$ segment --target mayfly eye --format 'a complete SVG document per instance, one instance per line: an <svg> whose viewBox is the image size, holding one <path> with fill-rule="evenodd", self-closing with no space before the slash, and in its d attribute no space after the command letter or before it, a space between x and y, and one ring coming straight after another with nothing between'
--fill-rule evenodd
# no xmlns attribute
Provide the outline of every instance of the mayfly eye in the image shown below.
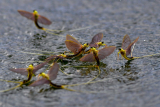
<svg viewBox="0 0 160 107"><path fill-rule="evenodd" d="M104 43L103 41L102 44Z"/></svg>
<svg viewBox="0 0 160 107"><path fill-rule="evenodd" d="M121 48L118 49L121 50Z"/></svg>

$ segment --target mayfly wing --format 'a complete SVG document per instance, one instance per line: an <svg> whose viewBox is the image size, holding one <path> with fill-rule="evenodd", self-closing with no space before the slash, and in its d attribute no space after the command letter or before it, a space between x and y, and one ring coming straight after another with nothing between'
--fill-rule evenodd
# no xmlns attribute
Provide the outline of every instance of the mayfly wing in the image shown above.
<svg viewBox="0 0 160 107"><path fill-rule="evenodd" d="M49 25L53 23L47 18L43 16L39 15L38 20L38 22L44 24L45 25Z"/></svg>
<svg viewBox="0 0 160 107"><path fill-rule="evenodd" d="M84 56L80 59L80 61L85 62L92 62L96 61L94 56L92 52Z"/></svg>
<svg viewBox="0 0 160 107"><path fill-rule="evenodd" d="M93 37L91 42L90 43L90 44L94 44L101 41L103 37L103 33L99 33L97 34Z"/></svg>
<svg viewBox="0 0 160 107"><path fill-rule="evenodd" d="M54 64L50 69L48 72L48 73L50 80L53 80L57 78L57 74L59 70L59 65L56 63L54 63Z"/></svg>
<svg viewBox="0 0 160 107"><path fill-rule="evenodd" d="M33 13L27 11L21 10L17 10L21 15L33 21L35 21L35 19Z"/></svg>
<svg viewBox="0 0 160 107"><path fill-rule="evenodd" d="M42 79L39 79L35 81L31 84L28 86L34 86L32 87L41 85L45 84L49 84L51 82L45 78L40 78Z"/></svg>
<svg viewBox="0 0 160 107"><path fill-rule="evenodd" d="M126 50L127 48L131 43L130 37L127 35L125 35L122 42L122 49Z"/></svg>
<svg viewBox="0 0 160 107"><path fill-rule="evenodd" d="M67 48L75 54L79 52L79 51L82 47L83 46L79 44L70 40L66 40L65 43Z"/></svg>
<svg viewBox="0 0 160 107"><path fill-rule="evenodd" d="M21 10L17 10L21 15L33 21L35 21L35 17L33 13L27 11ZM46 25L50 25L52 23L48 18L44 17L45 16L38 15L38 22Z"/></svg>
<svg viewBox="0 0 160 107"><path fill-rule="evenodd" d="M109 46L107 47L106 45L106 47L99 50L98 55L99 60L101 60L113 53L116 47L114 46Z"/></svg>
<svg viewBox="0 0 160 107"><path fill-rule="evenodd" d="M44 62L40 64L38 64L38 65L34 67L33 72L34 73L40 69L49 62L49 60Z"/></svg>
<svg viewBox="0 0 160 107"><path fill-rule="evenodd" d="M28 73L27 68L10 68L9 70L13 72L18 73L24 75L26 75L27 77Z"/></svg>
<svg viewBox="0 0 160 107"><path fill-rule="evenodd" d="M138 37L127 47L126 52L126 56L130 54L131 52L131 47L138 41L139 37Z"/></svg>
<svg viewBox="0 0 160 107"><path fill-rule="evenodd" d="M90 47L96 47L94 48L98 47L98 44L89 44Z"/></svg>
<svg viewBox="0 0 160 107"><path fill-rule="evenodd" d="M80 45L81 45L81 43L73 37L71 35L67 34L66 36L66 40L69 40L74 42Z"/></svg>

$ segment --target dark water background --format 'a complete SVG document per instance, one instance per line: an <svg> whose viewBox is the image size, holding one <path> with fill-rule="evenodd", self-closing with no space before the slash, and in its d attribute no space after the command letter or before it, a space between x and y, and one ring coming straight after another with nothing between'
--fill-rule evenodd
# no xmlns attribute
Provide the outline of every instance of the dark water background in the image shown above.
<svg viewBox="0 0 160 107"><path fill-rule="evenodd" d="M71 34L79 40L82 43L90 42L92 37L99 32L103 32L104 36L103 40L108 46L113 45L117 47L116 51L111 55L102 61L100 68L102 72L100 77L96 80L104 79L105 81L93 84L74 87L70 87L77 90L88 91L88 93L71 92L63 89L54 90L47 85L34 88L24 86L20 88L5 93L1 93L0 100L0 107L45 107L43 106L54 107L64 106L73 107L77 106L90 107L102 107L106 106L115 107L160 107L160 59L159 55L152 57L137 59L130 62L123 60L117 61L116 56L124 35L129 34L132 41L137 37L140 37L135 47L133 55L136 56L141 56L160 52L160 48L159 44L160 38L160 0L33 0L1 0L0 3L0 79L13 80L23 80L27 77L9 71L8 68L14 67L21 68L27 67L27 66L32 63L37 66L38 62L32 62L35 61L43 61L48 55L39 55L24 53L25 52L39 53L43 54L47 52L41 52L39 51L57 52L61 53L68 50L67 49L64 42L66 38L45 33L37 29L34 25L34 23L19 15L17 10L20 9L32 12L35 8L41 14L49 18L53 22L51 26L44 26L51 29L60 29L69 30L91 26L93 27L83 29L78 31L64 33L61 35ZM69 84L86 82L92 78L97 74L97 69L82 68L78 69L72 68L67 68L63 71L75 75L67 76L60 72L58 74L58 78L52 82L58 84ZM67 60L60 64L69 66L70 65L84 65L84 63L79 62L78 58L73 60ZM0 90L10 88L17 85L16 84L4 82L0 82ZM85 63L88 65L96 63ZM94 93L89 93L89 91L94 91Z"/></svg>

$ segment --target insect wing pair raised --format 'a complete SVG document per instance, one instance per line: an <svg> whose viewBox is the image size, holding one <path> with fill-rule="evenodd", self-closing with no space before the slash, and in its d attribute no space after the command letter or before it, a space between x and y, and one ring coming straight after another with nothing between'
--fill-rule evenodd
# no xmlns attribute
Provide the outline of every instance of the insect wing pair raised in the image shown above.
<svg viewBox="0 0 160 107"><path fill-rule="evenodd" d="M53 80L57 78L57 74L59 70L59 65L57 63L53 63L55 64L49 69L48 74L45 75L48 75L49 79L48 81L48 79L43 77L37 80L30 85L31 86L37 86L45 84L50 84L51 80Z"/></svg>
<svg viewBox="0 0 160 107"><path fill-rule="evenodd" d="M32 13L27 11L21 10L17 10L21 15L33 21L35 21L35 17L34 12ZM43 24L46 25L50 25L52 22L47 18L41 15L38 15L38 22ZM34 9L34 11L35 11L35 10Z"/></svg>

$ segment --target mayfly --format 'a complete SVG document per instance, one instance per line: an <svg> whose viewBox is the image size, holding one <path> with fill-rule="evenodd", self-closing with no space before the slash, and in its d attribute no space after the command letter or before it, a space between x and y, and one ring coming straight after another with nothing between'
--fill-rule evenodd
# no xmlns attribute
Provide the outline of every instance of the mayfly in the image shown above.
<svg viewBox="0 0 160 107"><path fill-rule="evenodd" d="M114 46L108 46L110 47L106 46L105 47L99 50L97 50L97 49L93 47L91 48L91 52L88 54L84 56L80 59L80 61L85 62L95 62L96 60L97 64L98 65L92 67L97 67L99 69L99 73L96 77L89 81L90 82L97 78L100 74L101 72L99 67L100 65L100 60L104 59L105 58L114 52L114 51L116 47Z"/></svg>
<svg viewBox="0 0 160 107"><path fill-rule="evenodd" d="M138 37L131 43L130 37L127 35L125 35L122 42L122 46L119 50L118 55L117 53L119 59L119 53L127 60L133 60L134 58L133 56L132 58L132 54L131 49L134 44L138 41L139 37ZM128 57L129 53L130 55L131 53L131 57Z"/></svg>
<svg viewBox="0 0 160 107"><path fill-rule="evenodd" d="M66 56L66 58L75 57L80 55L84 53L85 53L85 49L90 46L87 44L89 43L86 43L83 45L73 37L70 35L66 35L66 39L65 43L67 48L72 52L74 53L74 55L70 55Z"/></svg>
<svg viewBox="0 0 160 107"><path fill-rule="evenodd" d="M53 23L47 18L43 16L38 14L38 11L34 10L33 9L33 13L27 11L21 10L17 10L20 14L28 19L29 19L33 21L34 21L35 24L37 28L45 31L48 33L55 34L50 31L58 31L62 32L59 30L55 30L47 29L43 27L38 24L39 23L46 25L49 25Z"/></svg>

